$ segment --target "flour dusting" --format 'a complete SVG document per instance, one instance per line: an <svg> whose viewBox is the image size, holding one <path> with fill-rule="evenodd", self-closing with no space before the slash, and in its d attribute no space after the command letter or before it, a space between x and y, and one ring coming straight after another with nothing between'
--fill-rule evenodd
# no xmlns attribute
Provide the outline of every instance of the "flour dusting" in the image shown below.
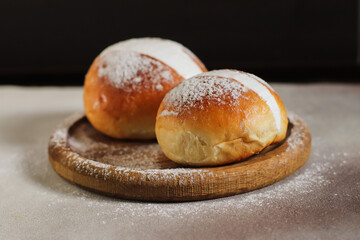
<svg viewBox="0 0 360 240"><path fill-rule="evenodd" d="M163 89L162 82L174 83L173 77L171 73L171 69L165 66L160 62L148 57L135 52L118 50L120 51L111 51L101 57L98 63L99 68L98 73L98 77L106 77L110 83L114 85L116 88L120 88L125 91L140 91L143 89L148 89L162 91Z"/></svg>
<svg viewBox="0 0 360 240"><path fill-rule="evenodd" d="M96 130L90 127L88 122L82 121L77 123L77 127L73 129L71 135L68 134L66 124L71 125L79 118L79 115L71 118L55 132L50 141L50 146L66 150L67 157L62 159L64 165L75 169L77 172L106 180L107 178L115 176L117 181L133 182L140 185L149 182L155 183L161 181L169 182L174 181L181 185L186 184L192 184L196 180L217 177L227 177L226 171L220 176L205 168L184 168L169 160L165 156L157 143L143 143L116 141L99 134ZM286 141L288 145L287 151L291 151L305 144L305 140L304 129L299 118L295 114L289 113L289 119L294 125L291 133ZM286 164L289 159L285 159L281 163Z"/></svg>
<svg viewBox="0 0 360 240"><path fill-rule="evenodd" d="M105 55L110 52L120 50L124 50L143 54L159 60L169 66L186 79L191 77L202 72L202 71L196 62L192 58L193 53L182 45L176 42L169 40L158 38L139 38L135 39L131 39L114 44L105 49L100 55Z"/></svg>
<svg viewBox="0 0 360 240"><path fill-rule="evenodd" d="M280 130L281 118L280 109L276 100L272 94L267 87L268 85L267 83L255 75L235 70L231 70L225 69L227 70L216 70L207 72L202 74L206 76L213 76L224 77L233 79L237 81L247 88L253 91L267 104L273 115L278 132Z"/></svg>
<svg viewBox="0 0 360 240"><path fill-rule="evenodd" d="M180 113L188 110L192 108L200 106L210 100L214 101L220 105L225 105L227 104L234 105L238 104L238 99L241 97L245 98L242 94L248 90L237 82L231 80L226 78L221 78L214 76L204 76L201 74L189 79L184 81L167 93L163 101L167 107L172 109L172 115L176 115ZM165 115L170 115L167 113L160 113L158 117Z"/></svg>

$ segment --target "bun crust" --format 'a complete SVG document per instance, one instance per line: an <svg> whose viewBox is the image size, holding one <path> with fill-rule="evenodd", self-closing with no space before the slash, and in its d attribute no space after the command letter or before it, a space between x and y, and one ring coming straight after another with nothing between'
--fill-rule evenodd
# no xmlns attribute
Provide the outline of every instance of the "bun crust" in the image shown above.
<svg viewBox="0 0 360 240"><path fill-rule="evenodd" d="M93 126L102 133L115 138L138 139L151 139L155 137L154 129L157 110L165 94L175 86L184 80L185 76L181 75L174 67L178 67L181 72L189 68L193 72L200 73L207 70L198 58L194 55L181 55L181 52L172 52L183 58L183 66L179 66L172 64L173 67L159 59L148 54L150 54L162 57L163 60L167 61L166 52L159 53L162 49L170 45L174 50L189 51L181 45L172 41L153 38L144 38L142 39L134 39L118 43L104 50L93 62L85 78L83 98L86 116ZM152 48L148 52L145 48ZM154 46L161 50L154 49ZM147 54L143 54L144 50Z"/></svg>
<svg viewBox="0 0 360 240"><path fill-rule="evenodd" d="M234 70L220 70L207 72L186 80L169 92L163 100L158 111L156 126L156 135L159 143L166 156L170 159L183 165L204 166L219 165L239 161L249 157L259 152L272 143L279 142L285 138L288 122L284 105L279 97L270 86L253 75Z"/></svg>

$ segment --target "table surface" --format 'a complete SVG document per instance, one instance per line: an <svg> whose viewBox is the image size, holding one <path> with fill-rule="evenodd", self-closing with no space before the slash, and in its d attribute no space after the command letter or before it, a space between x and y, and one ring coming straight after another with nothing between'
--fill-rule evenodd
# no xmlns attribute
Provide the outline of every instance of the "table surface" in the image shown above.
<svg viewBox="0 0 360 240"><path fill-rule="evenodd" d="M276 184L244 194L213 200L179 203L158 203L136 202L106 197L84 190L65 181L53 171L47 157L47 142L55 127L65 118L72 113L82 111L82 89L53 87L29 88L6 86L0 87L0 239L173 239L359 239L360 233L360 85L322 84L273 84L288 110L296 113L303 118L310 128L312 135L312 153L307 163L297 172Z"/></svg>

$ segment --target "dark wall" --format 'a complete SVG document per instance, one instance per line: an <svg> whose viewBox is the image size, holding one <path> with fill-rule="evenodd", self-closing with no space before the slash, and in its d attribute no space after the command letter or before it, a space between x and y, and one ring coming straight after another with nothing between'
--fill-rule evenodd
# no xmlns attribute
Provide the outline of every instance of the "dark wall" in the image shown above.
<svg viewBox="0 0 360 240"><path fill-rule="evenodd" d="M9 82L11 80L24 83L27 79L40 83L57 83L61 82L81 84L87 69L96 55L105 47L115 42L133 37L154 36L172 39L185 45L201 58L209 69L222 68L236 68L267 75L277 80L289 75L305 77L309 74L314 74L320 77L329 77L347 71L348 78L358 78L357 51L357 14L358 6L356 0L321 0L303 1L299 0L259 1L237 0L179 1L152 1L144 0L120 1L68 1L42 0L24 1L12 0L1 3L0 12L0 51L2 56L0 60L0 80Z"/></svg>

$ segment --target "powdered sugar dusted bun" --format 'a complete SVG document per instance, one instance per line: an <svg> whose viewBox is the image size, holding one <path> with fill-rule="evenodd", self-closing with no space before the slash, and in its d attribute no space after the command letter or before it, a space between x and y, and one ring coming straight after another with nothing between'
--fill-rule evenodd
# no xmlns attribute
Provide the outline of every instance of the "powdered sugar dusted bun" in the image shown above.
<svg viewBox="0 0 360 240"><path fill-rule="evenodd" d="M200 73L207 70L198 58L181 44L168 40L156 38L141 38L139 39L132 39L115 44L107 48L95 59L86 76L84 86L84 103L86 116L91 123L96 129L109 136L117 138L140 139L148 139L156 137L154 130L156 114L161 101L167 92L186 78Z"/></svg>
<svg viewBox="0 0 360 240"><path fill-rule="evenodd" d="M236 70L216 70L197 75L183 82L167 93L159 108L156 123L156 133L157 139L166 156L170 159L181 164L197 166L218 165L234 162L247 158L259 152L270 144L279 142L285 138L288 122L285 108L280 98L266 82L254 75Z"/></svg>
<svg viewBox="0 0 360 240"><path fill-rule="evenodd" d="M106 55L106 53L116 51L130 51L139 53L150 56L161 61L176 71L180 75L186 79L191 77L202 72L206 71L205 67L197 57L189 50L179 43L169 40L157 38L140 38L136 39L131 39L114 44L105 49L100 55Z"/></svg>

